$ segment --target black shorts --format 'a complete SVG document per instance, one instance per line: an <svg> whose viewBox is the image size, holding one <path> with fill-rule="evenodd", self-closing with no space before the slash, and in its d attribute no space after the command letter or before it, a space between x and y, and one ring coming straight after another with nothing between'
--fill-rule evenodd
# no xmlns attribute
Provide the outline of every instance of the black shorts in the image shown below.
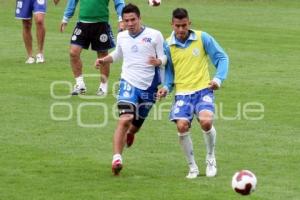
<svg viewBox="0 0 300 200"><path fill-rule="evenodd" d="M115 47L114 37L109 24L105 22L91 23L86 23L78 22L73 32L71 39L71 44L80 46L85 49L88 49L91 43L91 49L95 51L107 51L110 49Z"/></svg>

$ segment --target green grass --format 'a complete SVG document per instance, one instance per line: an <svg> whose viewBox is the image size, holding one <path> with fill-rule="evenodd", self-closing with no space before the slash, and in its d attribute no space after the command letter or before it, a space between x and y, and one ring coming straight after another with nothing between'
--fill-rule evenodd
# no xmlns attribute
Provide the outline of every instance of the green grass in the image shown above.
<svg viewBox="0 0 300 200"><path fill-rule="evenodd" d="M245 199L265 200L300 199L300 176L299 172L300 160L299 112L300 84L299 56L300 52L300 2L291 0L209 0L163 1L161 7L155 8L148 7L144 1L136 0L131 1L140 6L144 23L161 31L166 38L171 32L170 22L171 11L178 6L188 8L194 28L206 31L215 37L230 56L230 71L228 79L221 90L216 93L218 109L223 106L215 123L218 133L217 143L218 177L210 179L204 176L204 162L205 150L202 135L196 121L192 125L192 134L196 157L202 174L197 180L186 180L187 166L177 141L175 126L167 120L168 112L164 112L161 120L156 120L154 109L137 137L134 146L124 152L125 167L120 177L113 177L111 173L111 161L112 137L117 120L113 115L113 107L116 99L110 94L106 99L83 99L79 98L55 99L50 95L50 85L55 81L67 81L73 84L68 53L70 35L73 29L76 17L72 21L64 34L58 32L65 4L64 0L55 8L50 0L46 18L47 32L45 49L46 63L42 65L25 65L25 51L21 35L21 22L14 19L15 1L0 0L0 36L0 77L1 83L0 106L0 199L99 199L103 200L128 199L208 199L212 200L241 199L240 195L234 193L231 188L231 177L238 169L250 169L257 175L258 181L257 191ZM250 120L237 109L251 102L260 102L264 107L264 118L260 120ZM78 126L78 107L84 103L102 103L108 105L108 118L104 117L103 110L100 106L83 107L81 118L82 122L88 124L96 124L108 119L108 124L100 128L86 128ZM56 121L50 117L50 108L55 103L63 103L71 107L73 112L70 120ZM84 51L82 55L85 74L99 74L92 66L95 58L95 52ZM110 86L117 82L120 75L120 63L113 65L111 69ZM94 95L98 85L97 78L87 78L88 95ZM59 106L54 109L55 117L69 117L69 107ZM68 85L55 85L55 95L62 96L68 93ZM165 101L158 103L157 107L172 103L172 98L168 97ZM115 14L111 4L112 25L116 31ZM235 119L226 121L221 115ZM262 113L257 113L248 116L257 117ZM167 111L170 106L163 106Z"/></svg>

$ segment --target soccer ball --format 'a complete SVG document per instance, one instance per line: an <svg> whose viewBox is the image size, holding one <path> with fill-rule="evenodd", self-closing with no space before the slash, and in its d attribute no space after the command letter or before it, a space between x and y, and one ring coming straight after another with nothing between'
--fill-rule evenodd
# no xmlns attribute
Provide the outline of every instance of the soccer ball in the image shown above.
<svg viewBox="0 0 300 200"><path fill-rule="evenodd" d="M242 195L248 195L254 191L256 187L257 181L255 174L248 170L242 170L237 172L236 172L232 178L232 186L233 190L234 190Z"/></svg>
<svg viewBox="0 0 300 200"><path fill-rule="evenodd" d="M151 6L159 6L161 4L161 0L148 0L148 4Z"/></svg>

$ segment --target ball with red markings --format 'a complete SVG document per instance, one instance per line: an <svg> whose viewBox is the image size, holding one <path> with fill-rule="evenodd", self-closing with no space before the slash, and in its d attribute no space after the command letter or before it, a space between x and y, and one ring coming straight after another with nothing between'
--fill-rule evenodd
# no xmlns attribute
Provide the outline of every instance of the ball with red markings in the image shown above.
<svg viewBox="0 0 300 200"><path fill-rule="evenodd" d="M232 178L232 186L233 190L242 195L248 195L250 194L256 189L257 179L254 173L248 170L243 170L236 172Z"/></svg>
<svg viewBox="0 0 300 200"><path fill-rule="evenodd" d="M160 5L161 4L161 0L148 0L148 4L151 6L155 6L155 7Z"/></svg>

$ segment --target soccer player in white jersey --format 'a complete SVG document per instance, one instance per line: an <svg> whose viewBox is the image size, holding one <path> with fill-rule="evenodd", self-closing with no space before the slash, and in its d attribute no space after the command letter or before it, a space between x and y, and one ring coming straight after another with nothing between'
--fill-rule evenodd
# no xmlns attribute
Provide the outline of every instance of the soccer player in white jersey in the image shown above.
<svg viewBox="0 0 300 200"><path fill-rule="evenodd" d="M98 68L104 64L111 63L122 58L123 60L120 84L120 88L118 98L119 120L114 134L113 143L113 149L112 172L118 176L123 165L122 156L122 152L126 142L129 147L132 143L134 138L134 134L140 129L152 106L155 102L157 88L160 83L159 66L164 65L167 59L164 54L163 45L164 40L162 35L159 31L143 26L141 22L140 12L138 6L131 4L127 4L122 11L122 17L127 30L119 33L117 37L117 44L116 49L107 56L96 60L95 64Z"/></svg>

